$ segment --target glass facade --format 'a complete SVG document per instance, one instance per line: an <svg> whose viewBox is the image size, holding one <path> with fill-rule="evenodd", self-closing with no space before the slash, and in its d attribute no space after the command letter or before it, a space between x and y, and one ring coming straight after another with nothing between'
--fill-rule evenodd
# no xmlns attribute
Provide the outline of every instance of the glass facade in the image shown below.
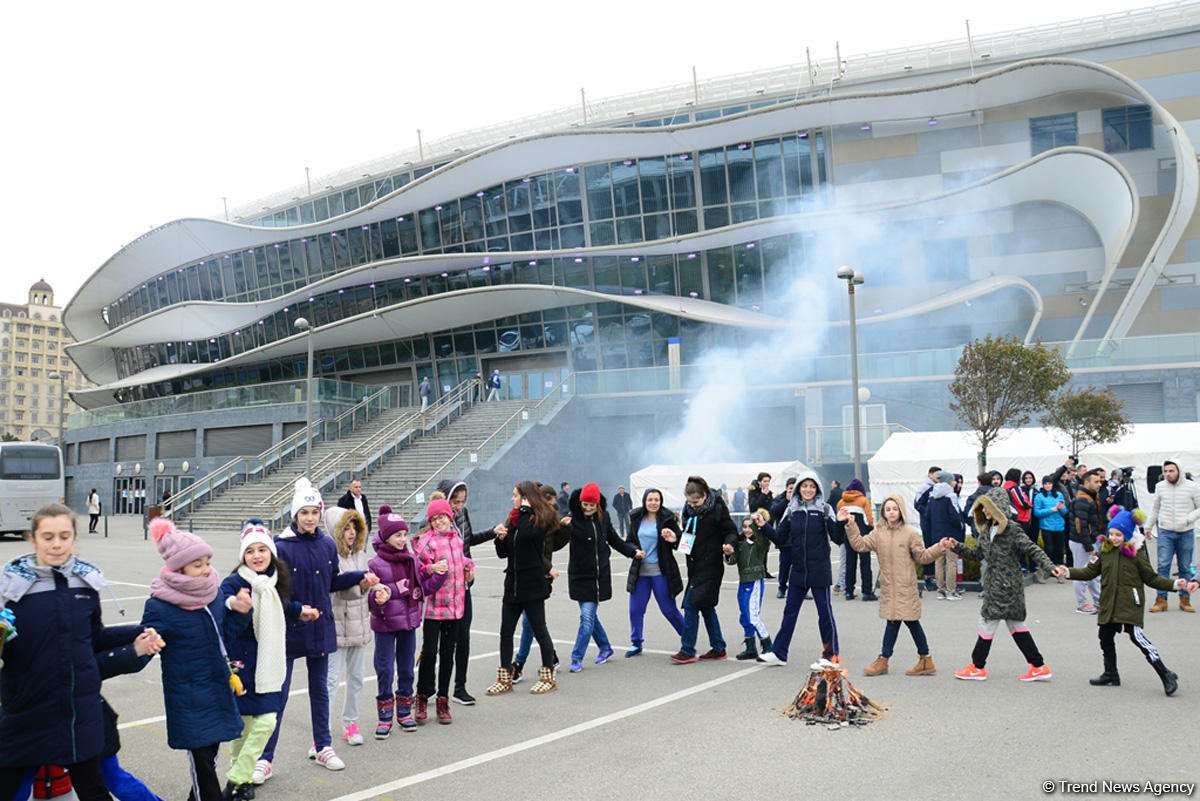
<svg viewBox="0 0 1200 801"><path fill-rule="evenodd" d="M1153 116L1149 105L1133 105L1106 109L1102 110L1102 126L1105 152L1116 153L1153 148Z"/></svg>
<svg viewBox="0 0 1200 801"><path fill-rule="evenodd" d="M1078 145L1078 126L1076 113L1061 114L1034 118L1030 119L1031 149L1031 155L1036 155L1042 152L1058 147Z"/></svg>

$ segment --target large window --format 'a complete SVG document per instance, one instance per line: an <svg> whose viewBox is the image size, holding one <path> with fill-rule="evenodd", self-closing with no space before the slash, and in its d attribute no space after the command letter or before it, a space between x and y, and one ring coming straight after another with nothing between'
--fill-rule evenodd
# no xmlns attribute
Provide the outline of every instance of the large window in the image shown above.
<svg viewBox="0 0 1200 801"><path fill-rule="evenodd" d="M1106 109L1102 110L1102 125L1105 152L1118 153L1153 148L1153 119L1151 110L1147 104Z"/></svg>
<svg viewBox="0 0 1200 801"><path fill-rule="evenodd" d="M1077 145L1078 138L1077 113L1068 113L1043 117L1031 118L1030 123L1031 145L1031 154L1036 155L1042 152L1058 147Z"/></svg>

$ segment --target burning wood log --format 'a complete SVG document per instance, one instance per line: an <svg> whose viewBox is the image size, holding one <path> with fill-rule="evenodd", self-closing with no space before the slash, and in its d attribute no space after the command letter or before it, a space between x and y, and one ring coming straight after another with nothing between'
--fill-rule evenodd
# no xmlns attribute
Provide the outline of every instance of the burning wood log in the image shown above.
<svg viewBox="0 0 1200 801"><path fill-rule="evenodd" d="M791 704L784 708L784 714L793 719L800 719L811 725L823 723L835 727L847 725L864 725L879 718L885 709L862 694L845 678L845 671L838 665L823 659L811 666L810 676Z"/></svg>

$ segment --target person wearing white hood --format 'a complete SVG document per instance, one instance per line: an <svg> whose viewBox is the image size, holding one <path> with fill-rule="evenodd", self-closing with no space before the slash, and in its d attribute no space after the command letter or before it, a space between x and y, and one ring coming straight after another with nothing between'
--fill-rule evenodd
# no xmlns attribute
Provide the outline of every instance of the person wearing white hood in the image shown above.
<svg viewBox="0 0 1200 801"><path fill-rule="evenodd" d="M779 547L790 547L792 562L783 617L771 651L760 656L758 661L773 665L786 665L790 643L805 596L810 590L818 611L818 622L822 645L822 659L835 665L838 661L839 646L831 599L832 572L830 560L830 542L840 545L844 542L844 531L837 523L834 511L823 499L819 480L814 473L800 474L793 496L776 528L769 524L762 527L769 539Z"/></svg>

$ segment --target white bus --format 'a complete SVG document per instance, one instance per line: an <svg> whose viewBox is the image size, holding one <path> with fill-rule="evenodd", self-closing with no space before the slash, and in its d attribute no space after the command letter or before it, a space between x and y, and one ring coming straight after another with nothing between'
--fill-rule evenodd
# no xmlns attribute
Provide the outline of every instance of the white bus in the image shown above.
<svg viewBox="0 0 1200 801"><path fill-rule="evenodd" d="M63 473L61 451L57 446L40 443L18 442L1 442L0 447L0 534L27 532L33 512L46 503L63 501Z"/></svg>

